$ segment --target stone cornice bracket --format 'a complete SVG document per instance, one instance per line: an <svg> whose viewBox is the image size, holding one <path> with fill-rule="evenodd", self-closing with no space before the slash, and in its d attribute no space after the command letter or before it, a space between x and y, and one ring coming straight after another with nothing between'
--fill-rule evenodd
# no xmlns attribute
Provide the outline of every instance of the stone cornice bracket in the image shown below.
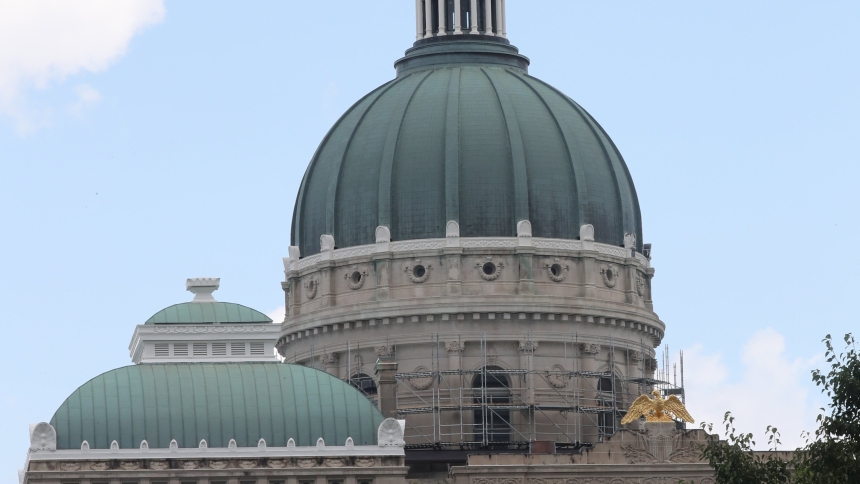
<svg viewBox="0 0 860 484"><path fill-rule="evenodd" d="M375 231L375 239L377 244L387 243L391 242L391 236L390 229L386 226L378 226Z"/></svg>
<svg viewBox="0 0 860 484"><path fill-rule="evenodd" d="M335 250L335 240L333 235L323 234L320 238L320 252L330 252Z"/></svg>
<svg viewBox="0 0 860 484"><path fill-rule="evenodd" d="M465 349L465 343L458 341L448 341L450 342L445 342L445 346L446 350L450 353L462 353Z"/></svg>
<svg viewBox="0 0 860 484"><path fill-rule="evenodd" d="M592 357L590 358L598 359L600 352L600 346L597 344L593 344L581 343L580 348L581 352L587 357Z"/></svg>
<svg viewBox="0 0 860 484"><path fill-rule="evenodd" d="M534 341L524 340L519 340L519 350L525 353L533 353L537 350L538 346L538 342Z"/></svg>
<svg viewBox="0 0 860 484"><path fill-rule="evenodd" d="M595 231L594 226L590 224L586 224L581 226L580 231L580 240L582 244L582 250L591 251L597 250L595 243Z"/></svg>

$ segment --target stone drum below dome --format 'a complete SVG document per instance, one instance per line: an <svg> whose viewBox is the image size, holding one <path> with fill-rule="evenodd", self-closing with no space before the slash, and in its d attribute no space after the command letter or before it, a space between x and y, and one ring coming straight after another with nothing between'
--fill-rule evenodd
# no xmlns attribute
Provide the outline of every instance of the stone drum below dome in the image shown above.
<svg viewBox="0 0 860 484"><path fill-rule="evenodd" d="M319 147L303 179L293 214L292 245L299 247L302 258L320 252L320 235L332 235L337 248L374 244L374 227L388 226L392 241L444 238L448 221L458 222L461 237L516 237L519 221L530 220L534 237L578 240L581 225L594 225L595 241L622 247L626 234L635 234L637 251L642 249L642 222L635 186L622 156L602 127L578 104L553 87L527 74L528 61L503 39L467 40L448 36L453 41L419 42L397 63L398 77L359 100L334 126Z"/></svg>

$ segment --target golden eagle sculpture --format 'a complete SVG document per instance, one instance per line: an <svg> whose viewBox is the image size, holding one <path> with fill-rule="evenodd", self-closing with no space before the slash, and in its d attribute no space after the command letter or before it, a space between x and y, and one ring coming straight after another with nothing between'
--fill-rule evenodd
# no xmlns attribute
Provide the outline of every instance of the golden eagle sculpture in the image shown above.
<svg viewBox="0 0 860 484"><path fill-rule="evenodd" d="M688 413L683 403L674 395L669 396L667 399L663 399L659 390L655 390L651 393L655 398L650 398L646 395L642 395L634 401L625 417L621 421L622 425L628 424L644 416L647 422L672 422L674 417L680 420L690 423L694 423L692 416Z"/></svg>

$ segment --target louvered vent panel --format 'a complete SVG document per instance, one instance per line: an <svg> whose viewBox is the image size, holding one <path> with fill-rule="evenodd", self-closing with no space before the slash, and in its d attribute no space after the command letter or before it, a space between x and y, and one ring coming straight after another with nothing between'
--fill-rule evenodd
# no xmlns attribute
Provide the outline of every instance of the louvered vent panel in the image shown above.
<svg viewBox="0 0 860 484"><path fill-rule="evenodd" d="M208 352L206 343L197 343L193 344L193 356L207 356Z"/></svg>
<svg viewBox="0 0 860 484"><path fill-rule="evenodd" d="M165 357L169 356L169 344L165 343L156 343L155 346L154 350L155 352L155 356Z"/></svg>
<svg viewBox="0 0 860 484"><path fill-rule="evenodd" d="M226 343L213 343L212 346L212 352L213 356L226 356L227 352L226 347Z"/></svg>
<svg viewBox="0 0 860 484"><path fill-rule="evenodd" d="M264 343L260 342L251 342L250 345L250 354L253 356L265 356L265 347Z"/></svg>
<svg viewBox="0 0 860 484"><path fill-rule="evenodd" d="M231 343L231 355L236 356L246 355L246 347L245 343Z"/></svg>
<svg viewBox="0 0 860 484"><path fill-rule="evenodd" d="M188 344L174 344L173 346L173 350L174 356L182 356L187 357L188 355Z"/></svg>

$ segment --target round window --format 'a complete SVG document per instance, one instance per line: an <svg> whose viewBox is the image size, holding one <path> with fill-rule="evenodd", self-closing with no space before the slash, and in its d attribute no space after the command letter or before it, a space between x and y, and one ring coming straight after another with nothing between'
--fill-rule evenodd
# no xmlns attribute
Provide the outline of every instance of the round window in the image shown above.
<svg viewBox="0 0 860 484"><path fill-rule="evenodd" d="M491 275L495 274L496 270L496 265L491 262L487 262L483 265L482 269L485 275Z"/></svg>
<svg viewBox="0 0 860 484"><path fill-rule="evenodd" d="M355 271L351 274L350 279L353 284L359 284L361 281L363 276L362 275L359 271Z"/></svg>
<svg viewBox="0 0 860 484"><path fill-rule="evenodd" d="M553 264L550 269L552 275L557 277L561 276L562 272L562 267L558 264Z"/></svg>
<svg viewBox="0 0 860 484"><path fill-rule="evenodd" d="M426 268L422 265L417 265L412 268L413 275L417 278L423 278L426 273Z"/></svg>

